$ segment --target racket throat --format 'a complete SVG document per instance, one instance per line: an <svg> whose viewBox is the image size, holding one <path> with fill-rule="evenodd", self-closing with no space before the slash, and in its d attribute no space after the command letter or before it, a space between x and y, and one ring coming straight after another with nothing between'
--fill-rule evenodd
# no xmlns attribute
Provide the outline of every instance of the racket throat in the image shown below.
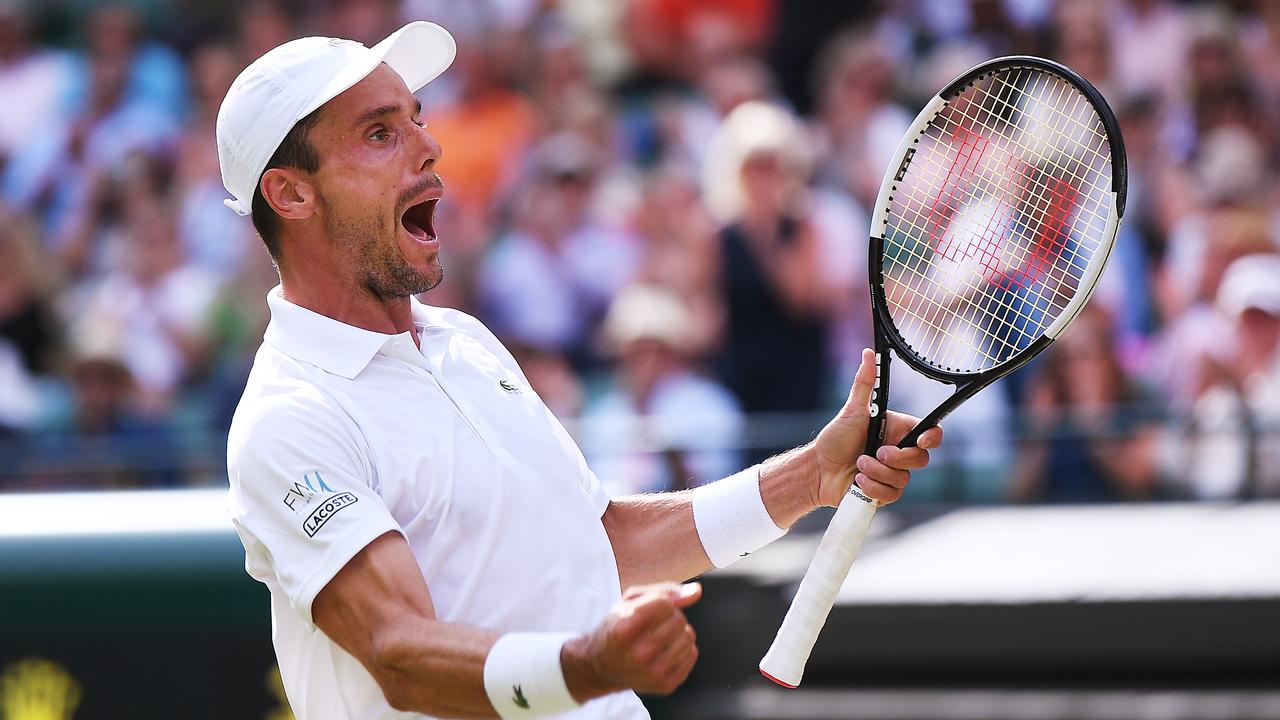
<svg viewBox="0 0 1280 720"><path fill-rule="evenodd" d="M916 445L920 435L929 429L936 426L957 407L977 393L999 379L1008 375L1024 366L1053 341L1046 335L1039 338L1017 356L1004 364L984 373L978 375L968 382L958 384L955 392L911 429L898 444L901 449Z"/></svg>
<svg viewBox="0 0 1280 720"><path fill-rule="evenodd" d="M916 445L920 436L928 430L936 426L957 407L963 403L985 387L984 383L976 382L958 387L954 393L913 427L896 446L906 448Z"/></svg>

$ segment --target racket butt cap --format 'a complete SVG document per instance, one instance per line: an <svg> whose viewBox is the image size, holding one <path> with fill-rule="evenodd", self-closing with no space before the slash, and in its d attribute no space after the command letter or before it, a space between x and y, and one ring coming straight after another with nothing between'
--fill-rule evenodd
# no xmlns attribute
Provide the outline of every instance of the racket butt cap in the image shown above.
<svg viewBox="0 0 1280 720"><path fill-rule="evenodd" d="M781 686L790 689L795 689L799 684L791 684L777 678L772 675L762 667L759 668L760 672L764 677Z"/></svg>

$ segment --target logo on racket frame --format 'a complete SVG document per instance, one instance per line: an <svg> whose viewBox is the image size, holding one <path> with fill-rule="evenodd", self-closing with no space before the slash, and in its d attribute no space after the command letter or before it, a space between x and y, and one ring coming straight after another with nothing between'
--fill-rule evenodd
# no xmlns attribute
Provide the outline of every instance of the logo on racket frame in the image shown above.
<svg viewBox="0 0 1280 720"><path fill-rule="evenodd" d="M875 376L870 401L869 416L875 418L880 414L880 410L878 401L882 384L882 375L883 353L877 352L875 355Z"/></svg>

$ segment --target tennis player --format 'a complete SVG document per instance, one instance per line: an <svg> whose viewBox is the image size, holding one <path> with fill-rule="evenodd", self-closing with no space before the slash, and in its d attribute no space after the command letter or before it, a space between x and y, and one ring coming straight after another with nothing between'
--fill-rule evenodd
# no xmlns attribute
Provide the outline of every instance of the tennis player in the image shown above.
<svg viewBox="0 0 1280 720"><path fill-rule="evenodd" d="M444 71L455 57L454 40L438 25L415 21L372 48L347 40L313 37L285 43L251 64L233 83L218 113L217 141L228 206L252 220L278 267L282 283L267 296L272 317L229 434L230 510L246 551L246 570L270 588L274 643L290 704L301 720L436 717L648 718L635 692L669 693L685 679L697 657L695 637L681 610L697 600L701 586L679 583L755 551L819 505L836 505L854 477L867 495L891 503L941 439L938 429L923 435L919 447L860 458L874 376L866 352L846 406L810 444L691 492L609 499L569 436L539 399L511 355L479 321L458 311L427 306L413 298L442 281L433 214L444 189L435 169L442 150L423 125L414 92ZM913 422L897 416L890 429L900 437Z"/></svg>

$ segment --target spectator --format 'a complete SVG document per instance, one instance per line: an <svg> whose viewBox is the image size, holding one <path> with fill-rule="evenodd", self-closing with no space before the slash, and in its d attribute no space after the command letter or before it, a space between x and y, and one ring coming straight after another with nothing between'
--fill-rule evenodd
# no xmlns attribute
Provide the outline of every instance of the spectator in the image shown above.
<svg viewBox="0 0 1280 720"><path fill-rule="evenodd" d="M1126 377L1116 355L1110 317L1096 307L1087 305L1075 322L1050 350L1027 390L1028 399L1023 429L1023 444L1015 465L1011 489L1013 498L1020 501L1088 502L1147 499L1154 496L1157 471L1153 419L1146 414L1142 390Z"/></svg>
<svg viewBox="0 0 1280 720"><path fill-rule="evenodd" d="M197 348L196 359L192 363L193 373L202 380L207 400L201 404L207 411L207 419L211 426L220 430L229 428L234 410L248 377L253 357L266 329L270 316L263 298L280 281L274 265L266 253L254 252L248 254L233 276L224 278L199 325L202 337L198 340L204 347Z"/></svg>
<svg viewBox="0 0 1280 720"><path fill-rule="evenodd" d="M112 248L94 242L103 211L112 208L114 186L138 169L137 159L163 156L171 151L179 129L170 116L147 103L128 99L128 67L124 58L105 54L94 58L90 66L91 81L86 108L67 125L56 125L33 138L8 164L3 182L4 198L15 209L40 213L43 230L53 238L72 274L103 269Z"/></svg>
<svg viewBox="0 0 1280 720"><path fill-rule="evenodd" d="M827 368L826 324L836 297L822 269L822 245L811 215L806 186L812 164L803 130L793 116L778 107L761 103L746 103L730 113L712 143L703 177L704 191L713 214L726 223L720 233L720 274L727 319L718 374L748 413L808 412L821 408Z"/></svg>
<svg viewBox="0 0 1280 720"><path fill-rule="evenodd" d="M239 66L244 67L269 50L297 35L294 28L295 16L285 5L285 0L249 0L236 16L236 34L238 41Z"/></svg>
<svg viewBox="0 0 1280 720"><path fill-rule="evenodd" d="M126 2L114 0L99 5L89 13L87 22L83 26L86 51L81 57L74 76L80 84L72 86L65 110L75 112L89 109L82 100L90 95L82 81L91 77L93 66L103 62L118 64L123 68L123 102L129 105L142 105L167 116L170 122L180 121L185 115L187 108L186 75L181 58L171 47L146 37L138 11Z"/></svg>
<svg viewBox="0 0 1280 720"><path fill-rule="evenodd" d="M186 256L191 263L209 273L225 278L235 275L250 256L257 257L257 240L248 219L229 212L223 204L226 193L222 183L215 144L215 124L218 107L232 81L241 68L234 48L222 42L212 42L199 46L192 55L190 65L193 105L192 112L184 126L178 147L174 180L178 207L178 234Z"/></svg>
<svg viewBox="0 0 1280 720"><path fill-rule="evenodd" d="M1166 0L1127 0L1109 23L1118 86L1121 93L1129 94L1151 92L1171 103L1179 100L1190 36L1186 12L1183 6ZM1063 5L1075 5L1080 3L1063 3Z"/></svg>
<svg viewBox="0 0 1280 720"><path fill-rule="evenodd" d="M586 409L580 434L593 468L614 496L694 487L728 475L742 464L738 453L743 419L732 393L717 383L694 372L688 352L693 327L692 316L675 295L657 287L637 285L621 292L612 305L605 322L605 334L619 361L612 387Z"/></svg>
<svg viewBox="0 0 1280 720"><path fill-rule="evenodd" d="M598 357L591 345L596 327L613 295L634 275L639 257L636 239L628 233L604 225L593 216L592 198L599 169L595 148L579 137L563 134L547 139L535 150L528 190L519 198L517 226L497 243L481 268L479 277L481 302L492 328L502 336L544 350L564 352L578 369L598 364Z"/></svg>
<svg viewBox="0 0 1280 720"><path fill-rule="evenodd" d="M639 66L645 70L664 77L690 79L716 57L739 54L760 47L767 35L772 11L770 0L717 0L699 3L687 3L680 0L639 0L629 4L624 30L628 46Z"/></svg>
<svg viewBox="0 0 1280 720"><path fill-rule="evenodd" d="M16 353L24 372L34 375L47 375L55 372L60 339L54 323L53 305L56 276L38 244L38 238L27 218L4 211L0 206L0 339L7 341Z"/></svg>
<svg viewBox="0 0 1280 720"><path fill-rule="evenodd" d="M880 38L860 30L838 36L824 52L818 68L816 83L819 89L819 100L817 132L822 164L820 172L826 180L850 193L862 207L870 206L876 199L884 171L914 116L893 100L896 59Z"/></svg>
<svg viewBox="0 0 1280 720"><path fill-rule="evenodd" d="M457 88L456 97L442 107L427 105L424 110L433 134L449 152L441 159L440 170L449 183L449 203L458 214L489 214L495 198L505 196L520 177L522 158L532 144L536 126L535 110L524 96L508 87L500 75L485 43L467 43L451 73Z"/></svg>
<svg viewBox="0 0 1280 720"><path fill-rule="evenodd" d="M449 189L434 220L451 280L424 300L474 311L506 335L536 390L566 420L598 411L600 383L629 376L627 355L604 357L598 329L623 289L638 283L675 297L692 327L676 355L687 373L709 364L749 413L800 413L824 405L869 335L864 235L884 166L915 109L959 72L998 53L1023 51L1062 59L1097 85L1119 112L1129 156L1128 207L1117 244L1076 342L979 396L950 418L952 441L911 493L918 500L1017 495L1022 498L1221 497L1273 493L1265 469L1276 464L1262 401L1272 392L1259 365L1266 344L1266 306L1223 315L1224 270L1242 257L1276 252L1280 215L1276 102L1280 95L1280 12L1275 4L1120 0L1110 3L1039 0L910 1L803 10L764 0L637 0L606 7L592 0L345 0L311 3L254 0L190 12L167 3L0 1L0 416L8 432L26 433L61 415L70 341L101 343L88 357L109 357L132 377L124 414L168 427L179 414L205 433L227 422L217 399L235 395L262 327L261 296L277 279L254 251L249 222L226 211L211 138L219 100L239 67L292 36L329 31L361 39L381 36L401 19L432 18L471 38L457 66L422 95L425 118L448 148L440 167ZM1115 415L1094 407L1117 397L1171 407L1169 467L1126 476L1100 462L1096 450L1106 444L1144 454L1150 414L1132 408ZM1069 429L1098 416L1121 436L1106 442L1054 435L1021 453L1017 489L1005 486L1023 389L1045 427ZM896 374L895 404L926 410L946 387ZM622 471L658 484L696 475L645 460ZM87 481L73 458L44 476L56 487ZM804 79L814 68L811 111L802 116L777 100L781 91L807 111ZM1084 397L1076 379L1101 377L1109 393ZM1094 486L1072 485L1071 467L1101 473ZM162 28L182 45L171 47L147 29ZM610 395L634 410L627 384ZM79 448L64 433L60 453ZM100 366L96 378L118 379Z"/></svg>
<svg viewBox="0 0 1280 720"><path fill-rule="evenodd" d="M33 428L42 418L44 399L39 378L55 371L59 340L53 321L52 298L52 277L47 271L34 235L23 218L6 213L0 206L0 436L13 431Z"/></svg>
<svg viewBox="0 0 1280 720"><path fill-rule="evenodd" d="M10 111L0 113L0 172L16 152L33 139L46 132L48 127L58 121L59 104L64 100L71 77L70 64L65 56L34 45L20 0L0 0L0 94ZM21 107L21 112L11 111Z"/></svg>
<svg viewBox="0 0 1280 720"><path fill-rule="evenodd" d="M670 160L653 171L646 182L640 204L635 213L633 224L643 241L643 253L636 280L643 284L660 286L677 297L689 315L688 350L699 357L711 354L722 332L723 310L717 285L718 240L714 222L703 204L697 176L688 164Z"/></svg>
<svg viewBox="0 0 1280 720"><path fill-rule="evenodd" d="M57 419L40 433L28 437L17 463L28 479L22 484L29 489L66 489L90 487L97 489L170 486L181 480L181 463L173 437L167 425L138 411L132 375L118 358L86 350L70 364L69 379L73 395L69 415Z"/></svg>
<svg viewBox="0 0 1280 720"><path fill-rule="evenodd" d="M124 198L124 252L121 268L88 283L82 288L83 298L71 308L71 333L94 340L95 346L109 349L120 360L136 383L139 406L147 413L160 414L168 411L192 368L202 364L207 347L199 333L216 290L216 279L196 267L186 263L170 217L157 197L137 190Z"/></svg>
<svg viewBox="0 0 1280 720"><path fill-rule="evenodd" d="M1280 256L1269 253L1248 255L1235 260L1225 272L1217 293L1217 310L1230 322L1235 337L1218 335L1217 342L1231 347L1230 351L1205 359L1192 419L1191 436L1179 444L1168 469L1178 493L1197 498L1249 498L1280 495L1280 381Z"/></svg>
<svg viewBox="0 0 1280 720"><path fill-rule="evenodd" d="M1162 272L1158 297L1167 321L1156 337L1147 361L1147 375L1159 386L1176 409L1187 411L1195 398L1199 373L1205 359L1219 355L1224 349L1220 332L1221 318L1213 306L1225 269L1235 260L1246 255L1275 250L1270 220L1255 210L1222 208L1203 217L1206 239L1195 260L1186 261L1185 276L1177 275L1170 258Z"/></svg>

